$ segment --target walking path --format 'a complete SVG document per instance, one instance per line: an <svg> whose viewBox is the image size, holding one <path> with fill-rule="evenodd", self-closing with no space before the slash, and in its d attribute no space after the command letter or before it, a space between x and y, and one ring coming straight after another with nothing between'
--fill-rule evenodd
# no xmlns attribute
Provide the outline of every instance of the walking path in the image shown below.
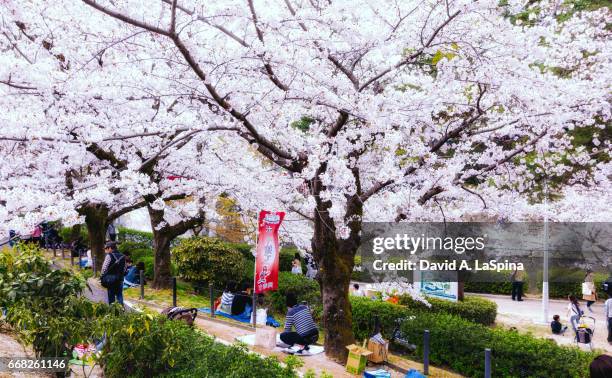
<svg viewBox="0 0 612 378"><path fill-rule="evenodd" d="M551 299L549 302L549 318L546 324L542 323L543 314L541 299L524 297L524 302L513 301L509 296L498 295L482 294L470 294L470 295L483 297L496 302L498 307L498 314L496 322L509 326L515 327L521 331L528 331L537 336L544 337L554 340L561 345L569 345L573 344L573 334L570 326L568 331L563 335L553 335L550 330L550 323L554 314L560 315L561 321L564 325L569 325L566 314L568 302L565 300ZM593 311L592 313L587 310L585 302L581 302L581 306L585 312L585 316L594 317L596 322L595 325L594 340L593 345L595 349L603 349L608 354L612 355L612 346L607 341L607 324L605 319L603 302L599 301L592 306ZM588 346L581 345L581 348L588 349Z"/></svg>

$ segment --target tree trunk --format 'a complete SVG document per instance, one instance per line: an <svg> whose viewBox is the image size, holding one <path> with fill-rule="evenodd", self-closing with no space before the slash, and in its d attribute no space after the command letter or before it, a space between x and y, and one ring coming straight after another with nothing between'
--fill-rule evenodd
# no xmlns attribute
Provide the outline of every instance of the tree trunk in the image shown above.
<svg viewBox="0 0 612 378"><path fill-rule="evenodd" d="M164 211L152 208L151 206L147 206L150 217L153 232L155 261L154 266L154 277L152 287L156 289L169 288L171 276L171 261L170 244L176 238L194 227L200 226L204 220L204 216L203 212L199 213L196 217L182 221L170 227L164 220ZM163 224L163 228L159 226Z"/></svg>
<svg viewBox="0 0 612 378"><path fill-rule="evenodd" d="M349 298L349 287L354 264L354 258L359 246L361 225L362 204L358 201L349 201L345 219L352 219L349 223L350 234L347 239L337 239L334 222L327 214L331 203L318 201L318 211L315 211L314 226L314 234L312 242L313 255L319 266L319 280L323 305L323 325L325 332L325 350L328 357L341 363L345 363L348 353L346 346L355 343L352 327L352 310Z"/></svg>
<svg viewBox="0 0 612 378"><path fill-rule="evenodd" d="M163 229L156 232L154 228L154 249L155 253L154 272L154 277L152 287L156 289L170 288L171 270L171 265L170 242L175 238L170 235L167 235Z"/></svg>
<svg viewBox="0 0 612 378"><path fill-rule="evenodd" d="M154 289L170 288L170 262L171 258L170 251L170 243L173 238L175 238L168 234L168 229L163 227L159 227L164 221L164 211L162 210L153 209L151 206L147 206L150 217L153 234L154 262L154 276L152 286Z"/></svg>
<svg viewBox="0 0 612 378"><path fill-rule="evenodd" d="M349 290L350 280L353 264L354 255L344 255L337 247L338 242L335 238L323 242L332 248L327 249L325 258L319 262L319 280L321 287L321 293L323 305L323 317L322 321L325 332L325 347L326 355L332 359L342 363L346 361L348 351L345 346L355 343L352 327L352 310L349 298Z"/></svg>
<svg viewBox="0 0 612 378"><path fill-rule="evenodd" d="M82 210L82 212L85 216L85 220L87 227L92 256L95 260L96 271L100 273L105 256L104 247L106 239L106 232L108 224L108 209L106 206L98 205L89 205Z"/></svg>

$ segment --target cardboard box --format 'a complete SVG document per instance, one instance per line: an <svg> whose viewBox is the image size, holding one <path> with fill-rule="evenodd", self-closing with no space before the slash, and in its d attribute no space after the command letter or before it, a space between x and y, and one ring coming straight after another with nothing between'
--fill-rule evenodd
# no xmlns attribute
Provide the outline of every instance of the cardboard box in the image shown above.
<svg viewBox="0 0 612 378"><path fill-rule="evenodd" d="M349 351L346 367L346 371L352 374L361 375L365 370L366 365L368 357L372 354L372 352L364 348L354 344L352 344L346 347Z"/></svg>
<svg viewBox="0 0 612 378"><path fill-rule="evenodd" d="M368 355L368 360L375 363L381 363L387 361L388 353L389 343L385 341L385 343L381 344L371 340L369 340L367 345L367 349L373 353L369 357Z"/></svg>

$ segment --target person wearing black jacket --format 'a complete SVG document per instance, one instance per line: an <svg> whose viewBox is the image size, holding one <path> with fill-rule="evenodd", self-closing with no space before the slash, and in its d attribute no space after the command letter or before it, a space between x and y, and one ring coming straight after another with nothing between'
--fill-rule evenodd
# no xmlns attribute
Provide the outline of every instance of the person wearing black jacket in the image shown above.
<svg viewBox="0 0 612 378"><path fill-rule="evenodd" d="M239 315L245 312L247 304L253 308L252 300L251 296L246 292L246 286L241 292L235 293L232 301L231 310L231 315Z"/></svg>
<svg viewBox="0 0 612 378"><path fill-rule="evenodd" d="M123 281L125 270L126 261L125 260L125 256L118 251L116 242L110 241L105 244L105 250L106 256L102 266L101 275L102 277L110 274L117 278L114 283L107 288L108 301L109 305L116 301L122 305L123 305Z"/></svg>

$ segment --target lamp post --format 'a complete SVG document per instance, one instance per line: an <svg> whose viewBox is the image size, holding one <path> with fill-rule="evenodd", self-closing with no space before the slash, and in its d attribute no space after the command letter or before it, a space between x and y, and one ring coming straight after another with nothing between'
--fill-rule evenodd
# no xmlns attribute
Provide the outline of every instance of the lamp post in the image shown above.
<svg viewBox="0 0 612 378"><path fill-rule="evenodd" d="M542 297L543 323L547 323L549 320L549 262L548 239L548 190L547 179L545 179L544 184L544 241L543 264L543 274Z"/></svg>

